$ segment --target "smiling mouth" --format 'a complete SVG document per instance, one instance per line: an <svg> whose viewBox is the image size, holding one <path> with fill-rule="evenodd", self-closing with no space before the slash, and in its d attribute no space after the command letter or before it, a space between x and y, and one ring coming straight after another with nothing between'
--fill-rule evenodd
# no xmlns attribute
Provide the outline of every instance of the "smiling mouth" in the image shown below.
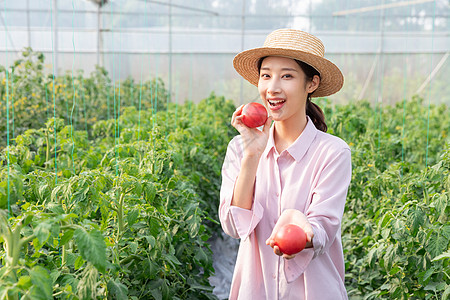
<svg viewBox="0 0 450 300"><path fill-rule="evenodd" d="M284 103L285 102L287 101L285 100L268 100L269 105L273 107L277 106Z"/></svg>

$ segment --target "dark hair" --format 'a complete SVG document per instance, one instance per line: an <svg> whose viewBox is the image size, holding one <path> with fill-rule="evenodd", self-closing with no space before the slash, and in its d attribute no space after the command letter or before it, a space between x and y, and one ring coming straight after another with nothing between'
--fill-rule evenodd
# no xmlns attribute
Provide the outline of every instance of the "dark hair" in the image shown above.
<svg viewBox="0 0 450 300"><path fill-rule="evenodd" d="M306 113L310 118L313 122L316 128L324 132L328 131L327 130L327 126L325 122L325 117L323 112L319 106L311 101L311 97L312 93L308 93L306 107ZM320 73L314 68L308 64L298 60L295 60L299 65L305 74L308 81L312 81L313 77L316 75L320 77Z"/></svg>
<svg viewBox="0 0 450 300"><path fill-rule="evenodd" d="M325 122L325 117L323 112L319 106L311 101L311 97L312 93L308 93L306 107L306 115L308 115L312 121L316 128L324 132L328 131L327 130L327 126ZM316 75L320 77L320 73L313 67L306 63L299 60L294 59L298 64L302 70L305 74L307 81L312 81L313 77ZM259 72L263 61L266 57L264 57L259 60L258 65L258 70Z"/></svg>

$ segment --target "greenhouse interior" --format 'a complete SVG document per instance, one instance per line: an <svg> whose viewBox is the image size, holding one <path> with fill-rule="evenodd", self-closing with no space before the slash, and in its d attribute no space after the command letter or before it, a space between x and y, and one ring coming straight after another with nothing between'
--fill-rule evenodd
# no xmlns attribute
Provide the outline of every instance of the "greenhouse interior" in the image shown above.
<svg viewBox="0 0 450 300"><path fill-rule="evenodd" d="M236 71L232 60L243 51L262 47L268 35L278 29L292 29L316 36L325 48L324 58L338 67L344 78L342 88L330 95L312 98L324 117L327 136L342 139L351 151L351 176L338 231L342 257L342 298L312 291L313 270L306 268L290 288L281 270L275 283L259 283L282 299L450 299L450 78L450 6L449 0L265 0L1 0L0 7L0 245L0 299L247 299L260 277L242 279L241 271L253 257L242 258L250 241L255 242L261 226L244 238L226 234L222 194L233 140L245 133L234 118L241 106L252 102L263 103L272 115L259 90ZM318 251L320 236L316 230L312 265L323 257L335 237L326 235L324 250ZM288 265L289 260L280 256L277 268ZM282 294L291 289L304 291L296 295ZM282 124L273 109L274 125Z"/></svg>

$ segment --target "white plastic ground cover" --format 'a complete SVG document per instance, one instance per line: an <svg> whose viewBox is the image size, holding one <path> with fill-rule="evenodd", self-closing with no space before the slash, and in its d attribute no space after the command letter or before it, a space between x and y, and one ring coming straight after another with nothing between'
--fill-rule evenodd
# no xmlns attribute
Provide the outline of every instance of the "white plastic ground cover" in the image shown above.
<svg viewBox="0 0 450 300"><path fill-rule="evenodd" d="M239 240L230 237L222 232L221 235L215 237L210 241L211 249L213 253L213 266L215 270L215 275L209 278L210 283L214 288L213 293L221 300L228 299L234 267L239 246Z"/></svg>

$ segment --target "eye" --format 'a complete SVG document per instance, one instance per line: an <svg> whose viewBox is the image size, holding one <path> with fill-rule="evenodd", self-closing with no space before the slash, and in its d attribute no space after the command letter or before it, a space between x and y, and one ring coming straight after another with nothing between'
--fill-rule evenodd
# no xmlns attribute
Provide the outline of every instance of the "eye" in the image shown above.
<svg viewBox="0 0 450 300"><path fill-rule="evenodd" d="M261 73L260 77L263 78L270 78L269 74L263 73Z"/></svg>
<svg viewBox="0 0 450 300"><path fill-rule="evenodd" d="M289 78L287 79L292 78L294 77L290 74L285 74L281 77L284 78Z"/></svg>

